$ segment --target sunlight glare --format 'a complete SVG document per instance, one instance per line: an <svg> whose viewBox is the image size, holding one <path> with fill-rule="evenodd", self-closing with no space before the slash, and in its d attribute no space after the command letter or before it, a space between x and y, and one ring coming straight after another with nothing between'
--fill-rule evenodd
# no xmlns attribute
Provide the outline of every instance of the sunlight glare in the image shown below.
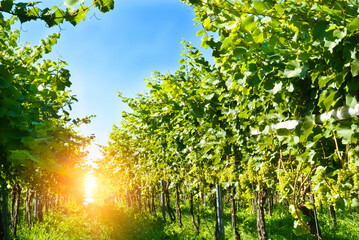
<svg viewBox="0 0 359 240"><path fill-rule="evenodd" d="M98 145L94 144L89 145L86 149L88 152L88 159L91 160L95 160L99 159L103 157Z"/></svg>
<svg viewBox="0 0 359 240"><path fill-rule="evenodd" d="M97 180L95 176L93 174L93 170L90 170L87 174L85 178L85 200L84 205L89 205L87 204L95 202L95 194L97 187Z"/></svg>

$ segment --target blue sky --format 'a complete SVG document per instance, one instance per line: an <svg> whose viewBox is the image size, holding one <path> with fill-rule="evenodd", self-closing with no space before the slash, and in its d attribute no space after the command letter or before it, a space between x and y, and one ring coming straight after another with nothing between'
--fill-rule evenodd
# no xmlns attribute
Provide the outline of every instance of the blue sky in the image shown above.
<svg viewBox="0 0 359 240"><path fill-rule="evenodd" d="M115 9L105 14L97 12L95 17L88 16L86 21L81 22L75 27L69 24L61 24L61 31L59 27L47 28L43 22L34 22L22 24L21 43L28 41L36 45L40 40L53 32L61 32L61 36L50 57L55 58L60 56L69 64L68 68L71 72L72 90L80 102L73 104L72 117L83 117L89 115L96 115L91 124L81 128L82 133L87 135L92 133L96 135L96 144L105 145L113 124L119 124L121 120L121 112L128 109L117 96L117 91L121 91L125 97L132 97L145 90L144 78L149 78L154 70L164 73L178 69L180 57L183 46L180 42L184 39L193 43L195 47L200 47L200 37L196 37L196 32L201 28L194 25L193 19L195 15L192 9L178 0L115 0ZM95 149L91 147L92 155L96 155ZM211 55L207 52L207 56Z"/></svg>

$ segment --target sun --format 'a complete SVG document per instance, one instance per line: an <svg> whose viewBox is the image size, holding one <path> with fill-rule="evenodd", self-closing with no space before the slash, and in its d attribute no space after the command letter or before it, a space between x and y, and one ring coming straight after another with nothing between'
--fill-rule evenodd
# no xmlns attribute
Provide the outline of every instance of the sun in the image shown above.
<svg viewBox="0 0 359 240"><path fill-rule="evenodd" d="M87 174L85 178L85 200L84 204L87 205L90 203L96 202L95 201L95 195L97 188L97 179L94 175L94 171L92 170L90 170Z"/></svg>

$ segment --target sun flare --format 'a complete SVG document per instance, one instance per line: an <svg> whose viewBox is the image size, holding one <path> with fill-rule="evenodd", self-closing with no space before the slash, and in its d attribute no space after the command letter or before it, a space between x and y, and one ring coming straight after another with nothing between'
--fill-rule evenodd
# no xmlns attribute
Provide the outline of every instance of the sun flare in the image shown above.
<svg viewBox="0 0 359 240"><path fill-rule="evenodd" d="M95 202L95 194L97 187L97 180L95 176L93 174L93 170L92 170L88 172L85 178L85 200L84 204L87 205L87 204Z"/></svg>

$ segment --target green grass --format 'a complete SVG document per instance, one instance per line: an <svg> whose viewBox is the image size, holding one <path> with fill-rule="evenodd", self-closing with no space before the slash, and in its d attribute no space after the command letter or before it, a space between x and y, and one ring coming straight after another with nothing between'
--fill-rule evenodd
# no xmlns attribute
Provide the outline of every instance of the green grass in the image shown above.
<svg viewBox="0 0 359 240"><path fill-rule="evenodd" d="M329 211L325 211L319 218L321 225L323 239L330 240L359 240L359 213L351 211L349 212L337 212L337 224L336 228L332 227L332 223L329 215Z"/></svg>
<svg viewBox="0 0 359 240"><path fill-rule="evenodd" d="M131 239L135 240L158 239L164 239L164 225L160 219L157 219L148 214L137 214L132 211L127 211L123 209L117 209L107 206L91 206L81 211L74 212L67 214L57 212L53 212L45 217L44 222L35 224L30 230L22 226L16 239L23 240L37 239L42 240L48 239L55 240L84 240Z"/></svg>
<svg viewBox="0 0 359 240"><path fill-rule="evenodd" d="M34 224L31 229L27 229L26 227L22 227L18 232L18 237L15 239L26 240L34 239L43 240L47 239L56 240L62 240L66 239L71 240L110 239L112 239L108 237L111 229L109 225L105 225L97 218L93 218L89 217L86 213L75 214L73 213L69 214L65 214L58 212L53 212L44 217L44 222Z"/></svg>
<svg viewBox="0 0 359 240"><path fill-rule="evenodd" d="M164 224L159 212L158 217L154 217L147 213L137 213L132 210L119 209L106 206L91 206L80 211L69 213L53 212L46 216L44 222L35 224L30 230L23 226L19 231L18 240L24 240L37 239L42 240L46 239L57 240L107 239L124 240L162 240L169 239L173 240L208 239L214 239L214 230L215 222L213 210L209 207L201 209L201 223L200 234L196 236L191 220L188 206L183 206L182 219L184 227L180 228L176 223L170 223ZM323 210L319 215L320 224L322 231L323 239L334 240L355 240L359 239L359 212L337 212L338 224L337 228L332 228L331 221L328 211ZM274 209L272 217L266 216L266 225L269 239L276 240L299 239L297 240L315 239L309 234L297 236L292 232L294 220L290 214L285 208L279 206ZM238 223L241 239L246 240L258 239L256 228L256 217L252 212L250 208L238 212ZM230 210L227 206L224 214L226 239L230 240L234 239L231 224Z"/></svg>

